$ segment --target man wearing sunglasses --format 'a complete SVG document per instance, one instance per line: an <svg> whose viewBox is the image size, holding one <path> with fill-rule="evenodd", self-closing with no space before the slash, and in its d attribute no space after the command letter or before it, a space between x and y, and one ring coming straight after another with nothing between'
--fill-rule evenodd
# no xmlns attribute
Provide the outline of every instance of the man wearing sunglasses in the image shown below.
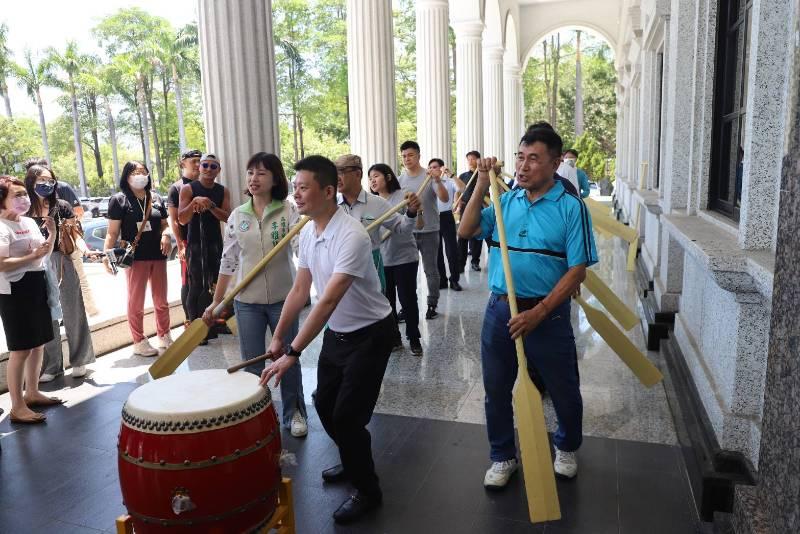
<svg viewBox="0 0 800 534"><path fill-rule="evenodd" d="M230 194L228 189L215 181L221 170L221 164L216 155L208 153L200 156L199 178L181 187L179 201L178 222L186 227L186 252L188 279L188 290L186 308L189 321L202 317L203 312L211 302L215 284L219 273L223 244L222 232L220 223L226 222L230 214ZM217 336L216 329L212 329L203 344Z"/></svg>

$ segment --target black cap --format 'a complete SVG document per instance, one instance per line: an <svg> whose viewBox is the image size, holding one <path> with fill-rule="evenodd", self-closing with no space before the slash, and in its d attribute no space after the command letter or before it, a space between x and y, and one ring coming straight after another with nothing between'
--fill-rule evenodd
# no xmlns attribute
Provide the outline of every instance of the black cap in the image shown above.
<svg viewBox="0 0 800 534"><path fill-rule="evenodd" d="M182 154L180 160L182 161L189 158L200 157L201 157L202 154L200 150L192 149L193 150L188 150Z"/></svg>

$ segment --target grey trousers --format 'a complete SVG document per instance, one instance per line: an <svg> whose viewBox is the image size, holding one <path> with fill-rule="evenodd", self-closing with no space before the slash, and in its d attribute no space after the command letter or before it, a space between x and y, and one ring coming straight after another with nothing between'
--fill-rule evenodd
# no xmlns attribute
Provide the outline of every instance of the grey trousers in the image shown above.
<svg viewBox="0 0 800 534"><path fill-rule="evenodd" d="M440 291L439 287L440 283L440 277L437 264L440 236L439 231L421 232L413 234L421 257L428 288L427 305L435 308L438 304Z"/></svg>
<svg viewBox="0 0 800 534"><path fill-rule="evenodd" d="M60 301L63 312L63 321L68 341L70 366L82 366L95 361L95 357L79 279L71 258L55 250L50 259L50 266L60 284ZM45 345L42 372L56 376L63 374L63 357L60 330L58 321L53 321L54 339Z"/></svg>

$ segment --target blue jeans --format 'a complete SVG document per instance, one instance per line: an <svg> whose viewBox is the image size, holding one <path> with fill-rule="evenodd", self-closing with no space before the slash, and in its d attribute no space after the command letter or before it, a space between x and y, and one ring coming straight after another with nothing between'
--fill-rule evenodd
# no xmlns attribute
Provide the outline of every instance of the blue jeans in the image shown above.
<svg viewBox="0 0 800 534"><path fill-rule="evenodd" d="M579 378L575 342L570 320L570 301L567 300L551 312L539 325L523 339L527 365L538 374L551 397L558 421L558 429L553 438L554 445L561 451L575 451L580 447L582 440L582 400L579 388ZM507 324L510 319L509 304L492 294L487 305L481 335L481 353L487 426L491 461L505 461L516 457L516 451L512 402L512 392L517 376L518 366L514 342L511 338Z"/></svg>
<svg viewBox="0 0 800 534"><path fill-rule="evenodd" d="M248 360L266 353L266 336L267 326L272 333L277 326L283 306L283 301L272 304L255 304L245 303L235 300L234 305L239 332L239 338L240 348L243 360ZM289 429L295 410L299 410L306 418L306 406L304 400L301 367L299 361L282 376L280 384L283 414L282 419L283 425ZM245 370L259 376L265 367L265 362L246 366ZM298 333L298 321L295 320L288 333L285 343L290 343Z"/></svg>

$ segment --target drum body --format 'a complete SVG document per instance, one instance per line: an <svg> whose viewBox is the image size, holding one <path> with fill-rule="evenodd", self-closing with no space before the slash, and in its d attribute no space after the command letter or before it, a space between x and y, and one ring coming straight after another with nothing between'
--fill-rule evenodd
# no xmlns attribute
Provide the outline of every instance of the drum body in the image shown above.
<svg viewBox="0 0 800 534"><path fill-rule="evenodd" d="M124 504L132 517L135 533L228 533L251 532L265 525L276 509L280 474L279 459L281 448L279 425L268 389L259 386L257 376L244 372L229 374L223 370L205 370L170 376L146 384L132 392L123 409L118 446L119 477Z"/></svg>

